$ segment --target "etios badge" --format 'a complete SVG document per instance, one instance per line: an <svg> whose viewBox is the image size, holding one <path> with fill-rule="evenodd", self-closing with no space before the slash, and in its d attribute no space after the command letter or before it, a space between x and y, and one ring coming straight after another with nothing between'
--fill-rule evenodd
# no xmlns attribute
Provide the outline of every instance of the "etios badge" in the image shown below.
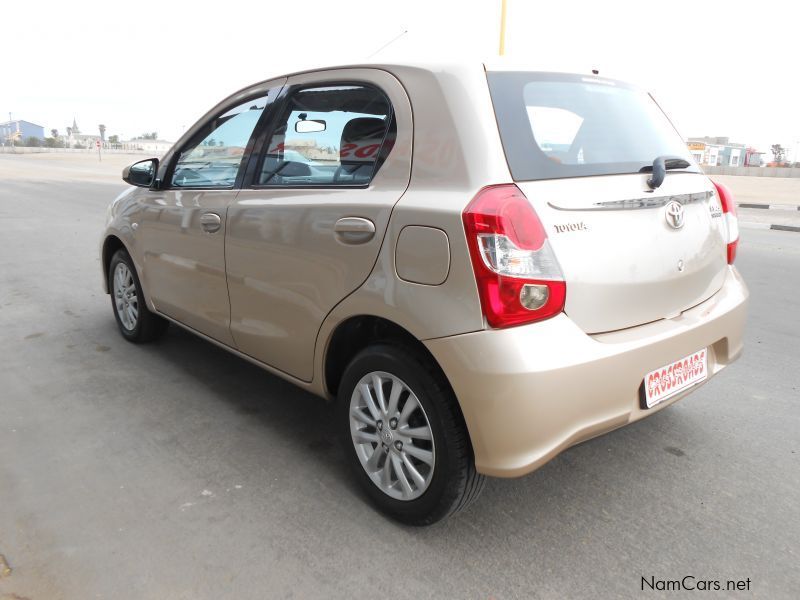
<svg viewBox="0 0 800 600"><path fill-rule="evenodd" d="M684 224L684 209L682 204L673 200L666 205L665 218L668 224L674 229L680 229Z"/></svg>

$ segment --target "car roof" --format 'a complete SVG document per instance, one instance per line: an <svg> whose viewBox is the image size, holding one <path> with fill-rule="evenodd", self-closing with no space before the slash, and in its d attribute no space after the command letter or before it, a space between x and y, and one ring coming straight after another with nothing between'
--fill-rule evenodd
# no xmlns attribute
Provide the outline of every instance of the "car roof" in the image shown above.
<svg viewBox="0 0 800 600"><path fill-rule="evenodd" d="M286 73L278 73L266 80L327 71L363 68L380 69L399 76L404 71L414 70L427 72L435 77L457 73L483 77L485 72L537 72L575 74L614 80L628 83L629 79L618 73L608 72L600 65L587 61L531 60L510 59L505 57L493 57L483 60L476 60L457 62L411 60L405 61L367 61L320 66Z"/></svg>
<svg viewBox="0 0 800 600"><path fill-rule="evenodd" d="M591 74L593 69L600 69L588 61L582 63L549 61L547 63L536 61L523 61L498 57L485 60L461 61L424 61L420 60L394 61L379 60L316 66L287 73L276 74L276 77L288 77L300 74L322 71L356 68L378 68L390 71L400 68L412 68L434 72L446 72L455 70L459 71L477 69L488 71L519 71L558 72L580 74Z"/></svg>

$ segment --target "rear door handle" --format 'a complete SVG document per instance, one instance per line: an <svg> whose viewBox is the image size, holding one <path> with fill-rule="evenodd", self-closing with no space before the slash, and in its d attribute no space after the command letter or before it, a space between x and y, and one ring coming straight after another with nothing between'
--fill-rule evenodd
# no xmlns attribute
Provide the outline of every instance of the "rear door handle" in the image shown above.
<svg viewBox="0 0 800 600"><path fill-rule="evenodd" d="M338 220L334 226L334 234L339 241L345 244L361 244L369 241L375 236L375 226L373 222L368 219L359 217L345 217Z"/></svg>
<svg viewBox="0 0 800 600"><path fill-rule="evenodd" d="M208 212L201 215L200 219L200 223L202 228L205 232L212 233L218 231L221 227L221 219L219 215L212 212Z"/></svg>

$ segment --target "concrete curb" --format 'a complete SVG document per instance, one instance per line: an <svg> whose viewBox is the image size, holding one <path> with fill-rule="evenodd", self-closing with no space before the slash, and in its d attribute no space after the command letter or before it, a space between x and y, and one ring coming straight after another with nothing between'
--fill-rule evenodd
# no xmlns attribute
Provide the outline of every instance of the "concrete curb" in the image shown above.
<svg viewBox="0 0 800 600"><path fill-rule="evenodd" d="M796 226L764 223L746 222L740 222L740 227L750 229L762 229L795 232L800 233L800 226Z"/></svg>
<svg viewBox="0 0 800 600"><path fill-rule="evenodd" d="M770 204L768 205L764 204L742 203L738 203L736 208L758 209L785 210L800 211L800 206L798 206L787 204Z"/></svg>

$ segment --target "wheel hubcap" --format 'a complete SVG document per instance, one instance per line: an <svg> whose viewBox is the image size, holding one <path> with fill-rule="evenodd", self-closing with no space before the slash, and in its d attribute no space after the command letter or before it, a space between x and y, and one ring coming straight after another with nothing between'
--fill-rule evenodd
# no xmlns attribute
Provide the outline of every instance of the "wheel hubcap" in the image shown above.
<svg viewBox="0 0 800 600"><path fill-rule="evenodd" d="M113 277L113 292L116 311L121 323L126 330L131 331L136 327L138 316L138 298L135 285L131 271L124 263L118 263L115 269Z"/></svg>
<svg viewBox="0 0 800 600"><path fill-rule="evenodd" d="M350 429L353 443L360 462L373 483L390 497L402 500L412 500L422 495L428 487L433 475L435 463L435 450L432 432L428 418L416 395L403 381L389 373L377 371L366 374L355 387L350 402Z"/></svg>

